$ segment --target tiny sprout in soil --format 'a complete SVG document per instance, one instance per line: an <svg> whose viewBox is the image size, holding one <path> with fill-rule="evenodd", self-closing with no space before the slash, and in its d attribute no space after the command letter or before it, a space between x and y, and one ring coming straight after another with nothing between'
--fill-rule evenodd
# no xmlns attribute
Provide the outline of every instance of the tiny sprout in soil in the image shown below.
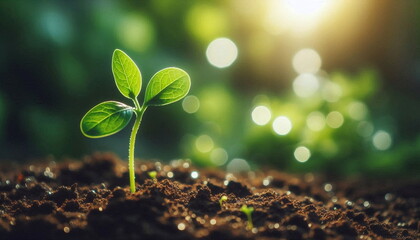
<svg viewBox="0 0 420 240"><path fill-rule="evenodd" d="M228 197L224 195L224 196L221 197L219 201L220 207L222 210L223 206L223 202L228 200Z"/></svg>
<svg viewBox="0 0 420 240"><path fill-rule="evenodd" d="M240 210L247 216L247 229L251 230L252 228L253 230L252 214L254 210L254 208L252 207L248 207L245 205L243 205Z"/></svg>
<svg viewBox="0 0 420 240"><path fill-rule="evenodd" d="M149 171L148 174L151 179L155 182L157 182L157 172L155 171Z"/></svg>
<svg viewBox="0 0 420 240"><path fill-rule="evenodd" d="M163 106L177 101L186 96L189 91L191 83L189 75L181 69L173 67L166 68L159 71L153 76L147 85L143 105L140 104L137 98L140 92L142 85L142 77L139 69L132 59L121 50L117 49L113 52L112 61L112 70L116 85L121 94L125 97L133 101L134 107L115 101L109 101L103 102L95 106L86 113L82 119L80 125L81 131L86 137L95 138L105 137L116 133L126 127L134 114L136 118L131 133L129 145L129 169L130 189L133 194L135 190L134 152L136 137L144 113L149 106Z"/></svg>

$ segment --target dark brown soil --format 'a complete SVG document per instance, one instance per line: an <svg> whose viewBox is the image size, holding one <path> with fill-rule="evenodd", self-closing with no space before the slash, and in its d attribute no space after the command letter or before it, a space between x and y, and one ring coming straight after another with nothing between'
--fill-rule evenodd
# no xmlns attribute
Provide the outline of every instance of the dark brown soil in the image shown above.
<svg viewBox="0 0 420 240"><path fill-rule="evenodd" d="M219 170L196 169L187 161L173 161L170 165L148 162L137 162L137 193L129 193L126 163L111 154L95 154L82 161L70 161L58 164L54 162L10 168L2 167L0 174L0 240L15 239L155 239L312 239L419 239L420 199L420 182L412 180L381 182L356 180L340 181L327 181L321 177L308 174L298 177L271 170L250 173L246 176L231 175ZM254 207L253 219L254 229L246 229L246 215L239 210L243 204ZM147 171L158 171L157 182L149 179ZM220 206L219 200L224 194L229 199Z"/></svg>

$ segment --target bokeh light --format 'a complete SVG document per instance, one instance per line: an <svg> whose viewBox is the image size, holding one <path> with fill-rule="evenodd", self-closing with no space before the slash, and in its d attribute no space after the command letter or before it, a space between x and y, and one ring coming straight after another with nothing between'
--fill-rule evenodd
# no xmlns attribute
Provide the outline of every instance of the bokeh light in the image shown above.
<svg viewBox="0 0 420 240"><path fill-rule="evenodd" d="M379 150L386 150L390 148L392 143L392 139L391 135L387 132L382 130L379 130L374 134L372 138L372 142L375 148Z"/></svg>
<svg viewBox="0 0 420 240"><path fill-rule="evenodd" d="M186 17L186 26L193 37L198 40L202 43L207 43L213 39L219 36L226 34L228 26L227 22L228 22L226 15L222 9L216 7L206 3L200 2L192 7L192 8L188 13Z"/></svg>
<svg viewBox="0 0 420 240"><path fill-rule="evenodd" d="M252 119L256 124L261 126L265 125L270 121L271 117L271 112L269 108L265 106L256 106L252 112Z"/></svg>
<svg viewBox="0 0 420 240"><path fill-rule="evenodd" d="M316 76L312 74L308 74L304 73L306 74L301 74L294 80L293 85L293 89L296 95L300 97L305 98L313 96L315 94L319 87L319 82Z"/></svg>
<svg viewBox="0 0 420 240"><path fill-rule="evenodd" d="M213 139L210 136L206 135L201 135L196 139L195 143L197 150L203 153L205 153L209 152L213 149L214 145Z"/></svg>
<svg viewBox="0 0 420 240"><path fill-rule="evenodd" d="M279 135L286 135L291 131L292 127L292 123L288 117L284 116L278 116L273 122L272 126L274 131Z"/></svg>
<svg viewBox="0 0 420 240"><path fill-rule="evenodd" d="M138 14L131 14L125 16L119 21L116 35L124 47L131 50L135 51L142 52L146 50L150 47L154 40L155 36L154 28L149 18L145 16Z"/></svg>
<svg viewBox="0 0 420 240"><path fill-rule="evenodd" d="M340 98L342 95L342 90L340 86L336 83L330 81L326 81L323 86L322 91L322 98L328 102L337 102Z"/></svg>
<svg viewBox="0 0 420 240"><path fill-rule="evenodd" d="M344 122L344 118L342 114L340 112L336 111L332 111L327 115L326 120L327 125L332 128L338 128L342 126Z"/></svg>
<svg viewBox="0 0 420 240"><path fill-rule="evenodd" d="M210 155L210 159L212 163L218 166L221 166L225 164L228 160L228 154L225 149L221 148L216 148L212 150Z"/></svg>
<svg viewBox="0 0 420 240"><path fill-rule="evenodd" d="M233 158L228 164L226 168L228 173L235 173L246 172L250 171L250 167L248 163L245 159L237 158Z"/></svg>
<svg viewBox="0 0 420 240"><path fill-rule="evenodd" d="M200 103L199 99L195 96L194 95L190 95L186 97L185 97L182 102L182 106L184 111L191 114L196 112L198 111L200 107Z"/></svg>
<svg viewBox="0 0 420 240"><path fill-rule="evenodd" d="M206 55L209 62L211 64L216 67L221 68L225 68L231 65L236 59L238 55L238 51L237 47L233 41L227 38L220 38L213 40L208 46L206 51Z"/></svg>
<svg viewBox="0 0 420 240"><path fill-rule="evenodd" d="M325 126L326 122L324 114L318 111L317 111L310 113L307 118L306 123L309 129L313 130L314 131L321 131Z"/></svg>
<svg viewBox="0 0 420 240"><path fill-rule="evenodd" d="M314 74L318 72L320 70L322 62L321 58L317 52L315 50L311 49L302 49L295 54L292 61L293 67L296 72L300 74L305 73L310 73Z"/></svg>
<svg viewBox="0 0 420 240"><path fill-rule="evenodd" d="M61 45L65 45L69 43L72 39L73 32L73 28L71 22L65 15L53 9L50 9L45 11L39 20L45 34L49 37L56 43Z"/></svg>
<svg viewBox="0 0 420 240"><path fill-rule="evenodd" d="M353 101L355 102L351 102L348 107L348 113L351 118L355 120L361 120L365 119L368 113L368 109L366 105L362 102L358 101Z"/></svg>
<svg viewBox="0 0 420 240"><path fill-rule="evenodd" d="M294 154L295 159L299 162L305 162L311 157L311 153L309 149L306 147L304 146L300 146L295 149Z"/></svg>
<svg viewBox="0 0 420 240"><path fill-rule="evenodd" d="M373 124L367 121L362 121L357 125L357 129L356 129L358 134L363 137L369 137L373 134L374 130L374 128Z"/></svg>

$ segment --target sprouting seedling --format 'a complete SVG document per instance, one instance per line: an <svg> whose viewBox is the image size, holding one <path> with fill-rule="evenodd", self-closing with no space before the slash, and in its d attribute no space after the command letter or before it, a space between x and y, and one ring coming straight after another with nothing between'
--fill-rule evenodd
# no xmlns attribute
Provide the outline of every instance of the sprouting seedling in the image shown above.
<svg viewBox="0 0 420 240"><path fill-rule="evenodd" d="M155 182L157 182L157 172L155 171L149 171L148 174L151 179Z"/></svg>
<svg viewBox="0 0 420 240"><path fill-rule="evenodd" d="M241 209L240 209L247 217L247 229L253 229L252 214L254 210L254 208L252 207L247 207L246 205L242 205Z"/></svg>
<svg viewBox="0 0 420 240"><path fill-rule="evenodd" d="M121 50L117 49L113 52L112 61L112 72L118 89L123 96L132 100L134 104L134 107L115 101L109 101L103 102L95 106L86 113L82 119L80 125L81 131L86 137L95 138L105 137L116 133L126 127L134 114L136 118L131 133L129 145L129 169L130 189L133 194L135 190L134 152L136 137L144 113L149 106L163 106L177 101L186 96L189 91L191 83L189 75L181 69L173 67L166 68L159 71L153 76L147 85L143 105L140 104L137 98L140 92L142 85L142 77L139 69L132 59Z"/></svg>
<svg viewBox="0 0 420 240"><path fill-rule="evenodd" d="M223 206L223 202L228 200L228 197L225 195L221 197L219 201L220 207L222 210Z"/></svg>

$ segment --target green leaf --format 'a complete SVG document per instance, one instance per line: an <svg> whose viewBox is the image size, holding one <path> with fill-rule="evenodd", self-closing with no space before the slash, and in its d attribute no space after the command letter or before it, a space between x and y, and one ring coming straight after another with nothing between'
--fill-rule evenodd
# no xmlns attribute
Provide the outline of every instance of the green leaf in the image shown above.
<svg viewBox="0 0 420 240"><path fill-rule="evenodd" d="M139 69L132 59L128 55L122 51L118 49L116 49L113 54L112 59L112 70L116 84L121 94L128 98L133 99L137 97L140 92L142 83L142 79L141 74Z"/></svg>
<svg viewBox="0 0 420 240"><path fill-rule="evenodd" d="M116 133L123 129L127 125L131 119L134 111L132 107L119 102L113 101L109 101L98 104L86 113L82 119L80 124L81 132L86 136L92 138L96 138L105 137Z"/></svg>
<svg viewBox="0 0 420 240"><path fill-rule="evenodd" d="M169 104L177 101L181 99L186 96L190 88L191 84L190 77L186 72L181 69L173 67L169 67L161 70L154 75L151 79L147 86L146 91L144 102L144 106L160 106Z"/></svg>

